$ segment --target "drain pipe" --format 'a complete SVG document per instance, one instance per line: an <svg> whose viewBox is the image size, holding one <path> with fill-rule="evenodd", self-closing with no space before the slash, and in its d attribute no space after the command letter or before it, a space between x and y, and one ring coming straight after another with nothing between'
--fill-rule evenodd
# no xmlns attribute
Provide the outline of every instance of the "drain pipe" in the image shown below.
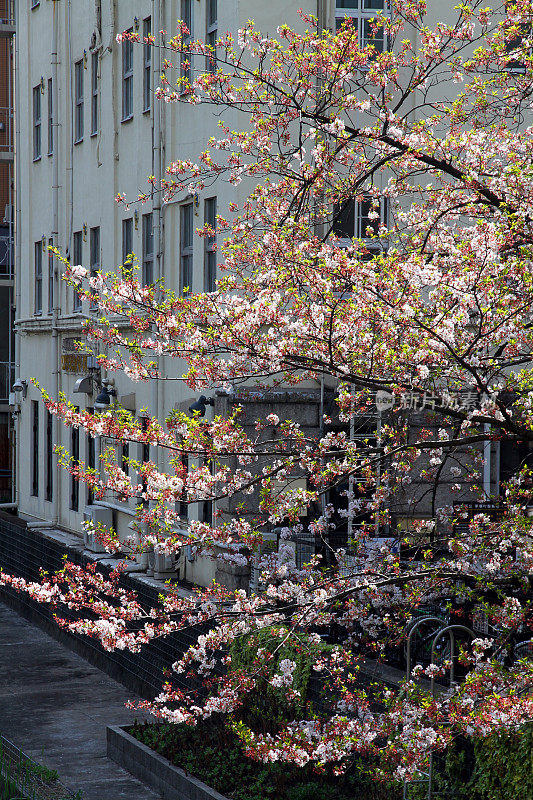
<svg viewBox="0 0 533 800"><path fill-rule="evenodd" d="M152 17L155 40L158 45L154 49L154 55L152 73L152 90L151 107L153 144L152 151L152 173L155 179L154 184L156 189L153 195L152 211L153 215L154 257L154 280L158 281L162 276L163 264L163 241L162 230L163 222L161 193L160 189L162 173L162 124L163 102L156 100L156 91L162 71L162 58L161 35L164 0L152 0ZM153 417L160 418L161 411L160 407L162 398L158 379L153 379L151 386L151 411ZM154 448L152 455L158 470L160 469L160 455L159 448ZM159 368L161 359L157 358L156 362ZM158 297L161 292L157 291Z"/></svg>
<svg viewBox="0 0 533 800"><path fill-rule="evenodd" d="M18 319L21 312L21 229L20 225L21 219L20 196L17 165L18 156L15 160L15 293L15 313ZM17 413L14 425L14 435L15 439L14 456L15 463L14 472L14 493L12 489L12 497L17 507L20 502L20 445L21 415ZM20 36L20 21L19 4L15 2L15 23L16 27L15 40L15 60L14 64L15 76L15 115L17 115L20 107L20 82L18 68L19 68L20 52L19 40ZM20 330L15 326L15 368L16 376L20 376ZM15 141L16 155L20 154L20 126L15 124Z"/></svg>
<svg viewBox="0 0 533 800"><path fill-rule="evenodd" d="M59 93L58 89L59 33L59 4L54 2L52 7L53 21L51 59L53 116L52 125L53 136L52 193L52 212L53 216L52 233L53 240L57 247L60 243L59 238L59 161L58 157L59 143ZM56 400L59 396L60 386L59 340L58 322L60 307L60 294L59 267L54 263L53 276L53 286L54 294L52 326L53 393ZM54 453L55 465L55 488L53 486L52 525L56 526L59 522L60 497L61 489L61 468L58 457ZM59 418L54 415L54 440L59 444L61 435ZM67 246L71 257L69 239Z"/></svg>

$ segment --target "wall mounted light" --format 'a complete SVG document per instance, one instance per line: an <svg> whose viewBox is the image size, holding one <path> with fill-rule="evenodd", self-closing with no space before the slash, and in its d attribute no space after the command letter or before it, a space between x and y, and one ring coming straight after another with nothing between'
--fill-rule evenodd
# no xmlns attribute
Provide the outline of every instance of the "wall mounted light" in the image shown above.
<svg viewBox="0 0 533 800"><path fill-rule="evenodd" d="M94 408L100 410L108 410L111 404L111 397L116 397L117 395L116 389L111 384L106 381L105 380L102 384L100 392L97 396L94 403Z"/></svg>
<svg viewBox="0 0 533 800"><path fill-rule="evenodd" d="M134 33L137 33L139 29L139 20L135 15L134 19L134 23L133 28Z"/></svg>
<svg viewBox="0 0 533 800"><path fill-rule="evenodd" d="M205 415L207 405L214 406L214 398L208 398L202 394L198 400L189 406L189 412L193 417L195 416L204 417Z"/></svg>
<svg viewBox="0 0 533 800"><path fill-rule="evenodd" d="M87 69L88 59L87 52L84 48L83 59L84 69Z"/></svg>
<svg viewBox="0 0 533 800"><path fill-rule="evenodd" d="M86 242L87 236L87 225L85 224L84 223L82 228L83 236L83 241Z"/></svg>
<svg viewBox="0 0 533 800"><path fill-rule="evenodd" d="M134 215L134 224L135 230L138 230L139 222L139 214L138 210L135 210Z"/></svg>
<svg viewBox="0 0 533 800"><path fill-rule="evenodd" d="M44 234L43 234L41 239L42 251L45 252L46 250L46 238Z"/></svg>
<svg viewBox="0 0 533 800"><path fill-rule="evenodd" d="M44 78L45 77L41 76L40 85L40 90L42 95L44 95L45 91L45 83Z"/></svg>
<svg viewBox="0 0 533 800"><path fill-rule="evenodd" d="M17 393L22 393L23 399L26 399L27 394L28 384L27 380L19 378L17 378L14 383L12 387L13 392Z"/></svg>

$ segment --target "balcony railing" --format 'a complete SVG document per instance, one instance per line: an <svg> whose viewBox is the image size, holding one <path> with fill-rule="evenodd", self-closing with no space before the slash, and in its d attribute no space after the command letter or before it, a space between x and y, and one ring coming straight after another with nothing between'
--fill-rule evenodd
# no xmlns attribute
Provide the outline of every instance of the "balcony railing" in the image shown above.
<svg viewBox="0 0 533 800"><path fill-rule="evenodd" d="M15 4L16 0L0 0L0 25L5 27L9 26L10 28L15 26L16 17L15 12Z"/></svg>
<svg viewBox="0 0 533 800"><path fill-rule="evenodd" d="M14 152L14 112L12 107L0 107L0 154L4 154L4 161L6 155L12 155Z"/></svg>
<svg viewBox="0 0 533 800"><path fill-rule="evenodd" d="M2 225L0 219L0 279L12 279L14 275L14 246L13 227L11 224L7 225Z"/></svg>

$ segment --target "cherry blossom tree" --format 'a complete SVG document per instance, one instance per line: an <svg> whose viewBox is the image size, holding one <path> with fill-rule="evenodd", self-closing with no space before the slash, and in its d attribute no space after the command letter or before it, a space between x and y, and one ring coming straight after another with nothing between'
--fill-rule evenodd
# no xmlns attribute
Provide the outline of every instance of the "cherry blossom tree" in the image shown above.
<svg viewBox="0 0 533 800"><path fill-rule="evenodd" d="M87 323L94 353L107 370L122 370L134 381L182 379L197 393L223 385L237 397L242 387L334 385L338 418L345 424L313 438L281 412L257 421L255 435L243 429L238 401L212 420L180 413L142 425L125 410L91 415L43 392L49 410L94 436L148 444L165 452L165 471L150 460L138 465L138 485L107 452L98 471L64 457L64 465L103 499L109 491L150 503L137 509L141 544L175 555L187 544L212 557L256 563L265 532L282 527L280 551L262 559L261 590L232 592L215 584L184 600L171 585L160 608L146 609L120 585L120 569L108 576L67 563L61 573L34 585L0 572L0 580L56 607L60 626L97 638L106 649L138 649L155 638L204 622L207 630L173 667L205 678L207 691L183 693L169 680L156 700L141 704L163 720L193 724L214 714L233 716L262 681L291 701L297 698L294 660L276 657L288 643L308 655L331 694L329 713L303 706L283 727L265 735L236 723L247 753L265 761L285 760L343 769L355 752L379 757L383 769L402 779L424 767L431 752L446 747L457 734L480 735L513 729L533 718L532 662L513 657L513 641L530 638L532 569L531 471L525 461L496 497L486 496L480 476L487 442L532 443L533 249L532 2L520 0L489 9L476 0L457 6L451 19L426 28L424 0L392 0L390 14L377 13L365 43L348 19L335 34L302 13L303 33L282 25L274 37L263 36L251 22L237 35L224 34L213 47L191 39L182 24L170 41L163 31L149 42L168 51L159 96L166 103L208 104L220 115L220 138L211 138L197 161L173 160L160 187L152 181L145 195L117 200L141 203L158 191L167 201L223 181L250 186L246 201L217 216L221 276L213 293L176 295L157 286L143 286L132 268L90 276L84 267L65 262L65 278L100 309L101 319ZM366 656L386 659L392 646L400 647L411 615L428 603L449 605L463 625L471 626L473 609L483 607L490 633L461 646L464 680L433 695L419 678L443 675L447 664L418 665L400 691L384 690L375 698L359 678L359 665ZM215 500L218 508L233 497L245 497L248 507L182 528L174 503ZM287 547L305 509L315 509L307 529L322 545L304 568L297 568ZM454 492L498 509L459 520L452 504L439 505L437 486L452 475ZM368 548L369 539L392 526L392 507L413 518L410 535L394 547ZM327 502L333 487L347 487L348 554L330 534L337 509ZM245 637L251 644L262 630L271 629L273 646L258 649L252 668L237 667L231 646ZM388 400L379 435L351 436L360 419L373 410L377 391ZM194 78L187 70L172 84L172 65L190 56L217 66ZM431 520L416 520L417 503L432 495ZM112 530L99 533L110 552L123 547ZM347 237L347 221L358 211L364 226ZM182 455L198 458L199 468L186 472ZM79 614L77 622L61 619L65 605ZM292 479L303 475L307 488L290 489ZM198 234L207 238L215 233L207 224ZM333 627L337 644L325 646Z"/></svg>

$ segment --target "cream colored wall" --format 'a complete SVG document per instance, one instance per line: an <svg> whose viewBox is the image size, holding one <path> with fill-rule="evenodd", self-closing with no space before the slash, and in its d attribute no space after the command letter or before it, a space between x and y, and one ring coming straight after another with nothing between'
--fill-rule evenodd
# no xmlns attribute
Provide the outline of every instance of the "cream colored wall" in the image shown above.
<svg viewBox="0 0 533 800"><path fill-rule="evenodd" d="M134 120L121 123L121 47L115 43L115 34L132 26L135 15L141 21L153 13L151 0L120 0L116 4L102 2L102 43L99 134L90 137L90 42L95 26L95 0L76 0L73 4L69 37L67 2L42 2L33 12L27 3L20 3L18 38L20 55L18 76L21 100L18 116L21 133L18 161L21 247L19 252L21 300L17 313L20 335L20 377L34 377L53 393L55 363L52 319L48 312L47 256L43 254L43 314L34 316L33 244L44 234L47 240L53 229L52 203L53 161L47 154L47 92L51 66L53 14L58 14L59 52L58 82L59 102L55 140L59 162L59 222L55 243L66 254L72 243L71 233L88 226L82 262L89 267L89 228L100 225L103 269L113 269L121 260L122 220L134 214L113 200L119 191L132 198L147 188L146 177L153 172L152 155L153 115L142 113L142 46L134 47ZM18 501L21 515L34 519L53 520L54 505L45 501L45 408L40 408L40 490L38 498L31 497L31 401L40 399L36 387L30 386L18 423ZM174 157L196 158L209 135L217 133L216 120L208 107L166 105L163 110L163 159L166 164ZM219 0L218 34L229 30L233 33L251 17L263 33L274 34L281 23L303 26L296 12L303 4L294 0L272 0L268 3L239 0ZM167 287L178 289L179 202L170 203L163 212L162 269ZM85 75L85 130L83 142L71 147L71 72L86 50L89 58ZM79 532L84 506L85 487L80 486L80 512L69 511L70 476L61 470L54 473L54 491L59 498L58 523ZM80 337L82 315L72 313L72 291L59 280L60 306L56 329L60 350L63 339ZM35 164L32 160L32 90L44 77L45 93L42 97L42 158ZM241 200L245 190L221 183L201 193L195 225L203 225L203 199L216 195L220 214L231 200ZM160 386L159 413L167 413L177 404L189 404L192 392L177 381ZM151 388L142 383L133 385L121 374L115 376L119 396L135 392L137 409L153 406ZM59 371L59 390L75 404L91 406L95 398L72 393L78 376ZM194 290L202 289L204 242L198 237L194 243ZM181 12L178 0L166 0L162 24L170 37ZM205 36L205 0L194 0L193 36ZM429 25L449 11L453 2L430 2ZM58 424L54 439L68 449L71 433ZM141 218L134 234L134 251L141 256ZM117 524L122 532L132 517L117 512ZM198 580L205 581L205 564L198 565ZM85 437L81 437L80 458L86 459ZM163 365L176 376L178 365L174 362ZM139 215L151 211L150 202L139 208ZM316 0L308 5L310 12L317 13ZM111 14L114 5L118 11L114 26ZM194 565L188 564L188 575L194 577ZM135 458L140 455L133 446L130 454ZM232 123L229 112L221 117ZM244 123L234 116L235 125Z"/></svg>

